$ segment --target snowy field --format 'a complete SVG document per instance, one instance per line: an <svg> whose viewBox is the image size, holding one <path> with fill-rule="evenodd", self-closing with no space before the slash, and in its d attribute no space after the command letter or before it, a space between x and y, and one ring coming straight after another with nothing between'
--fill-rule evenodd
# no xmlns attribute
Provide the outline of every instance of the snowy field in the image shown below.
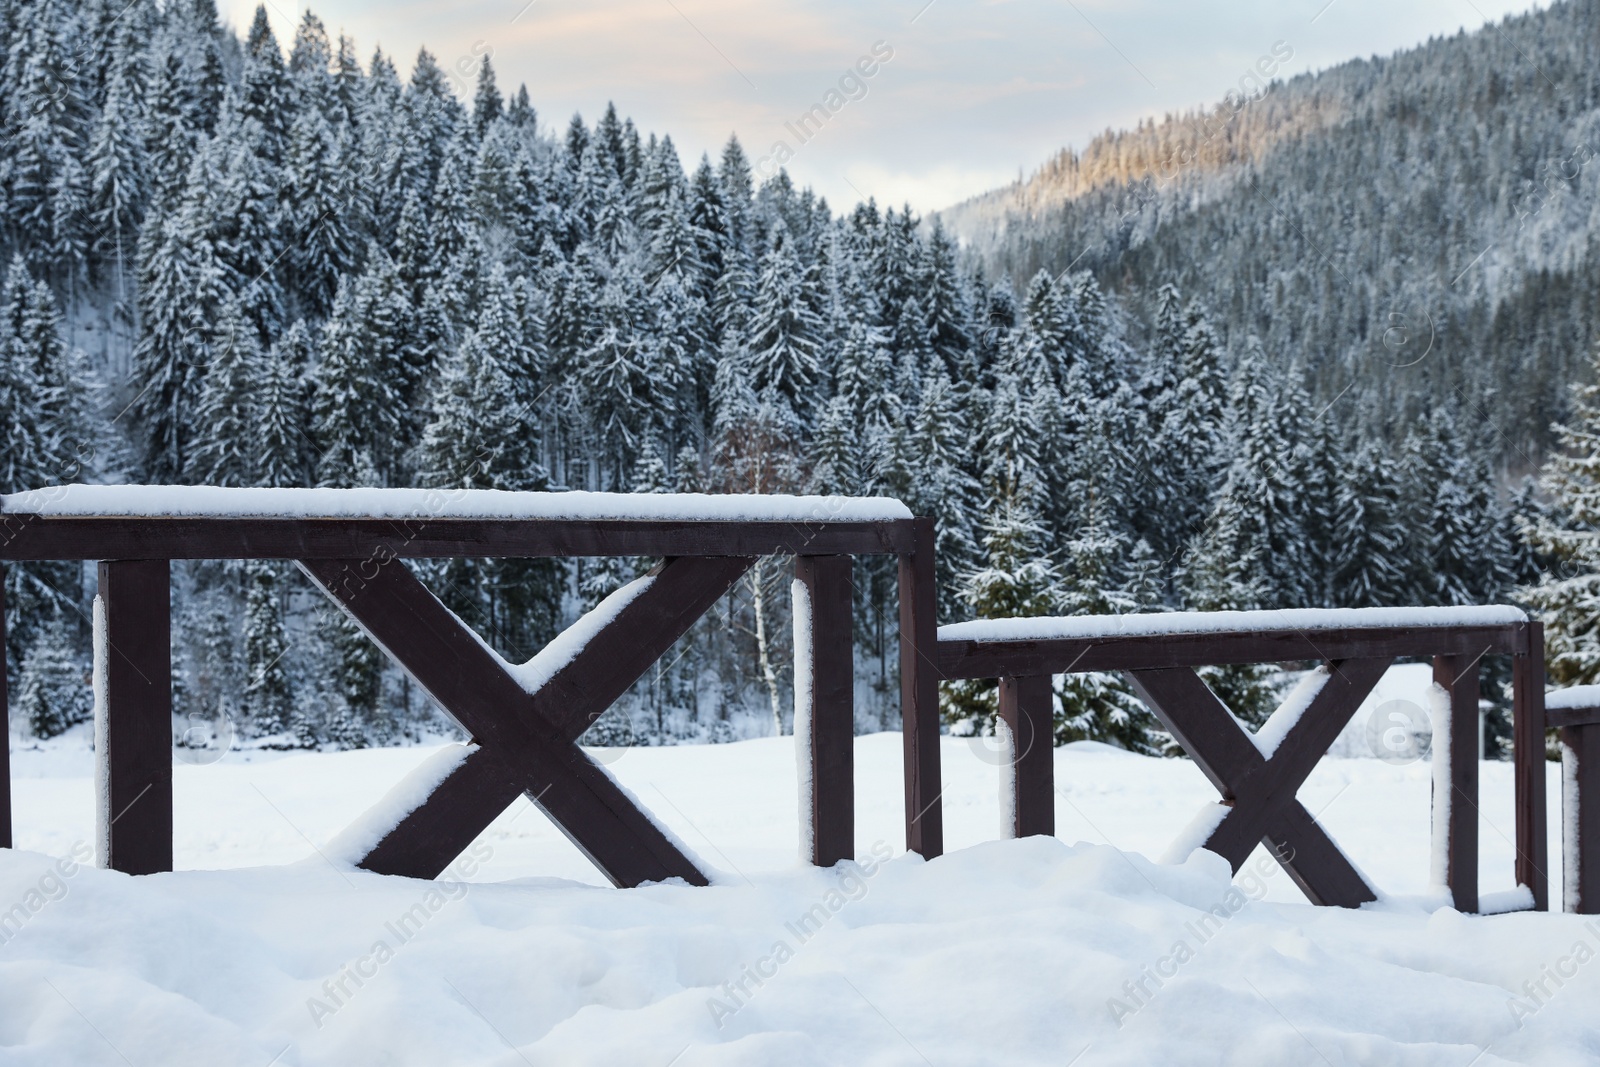
<svg viewBox="0 0 1600 1067"><path fill-rule="evenodd" d="M81 737L42 750L13 739L18 852L0 853L0 903L24 905L0 947L0 1064L98 1065L621 1064L649 1067L742 1064L1585 1064L1599 1059L1600 925L1559 915L1461 916L1429 893L1428 762L1393 765L1369 757L1325 759L1299 795L1387 897L1360 912L1310 908L1283 872L1259 853L1230 889L1226 864L1204 853L1177 867L1152 862L1214 793L1194 766L1081 743L1056 751L1058 840L998 841L998 768L984 741L944 740L946 856L930 863L902 854L900 737L886 733L857 739L858 867L819 872L798 865L794 740L598 752L615 774L718 874L715 887L612 890L540 813L522 801L498 820L440 885L364 874L329 862L318 850L433 748L227 758L175 770L177 873L137 879L53 859L87 855L93 829L90 755ZM1511 767L1483 765L1483 889L1512 887ZM1557 776L1550 774L1551 854L1557 864Z"/></svg>

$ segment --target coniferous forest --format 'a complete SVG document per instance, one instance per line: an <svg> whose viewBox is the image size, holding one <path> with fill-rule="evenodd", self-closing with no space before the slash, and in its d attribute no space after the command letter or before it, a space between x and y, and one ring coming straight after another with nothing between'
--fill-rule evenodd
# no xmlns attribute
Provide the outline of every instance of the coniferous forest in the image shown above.
<svg viewBox="0 0 1600 1067"><path fill-rule="evenodd" d="M3 1L3 291L0 295L0 424L5 492L77 480L277 486L396 486L893 495L938 521L942 619L1196 609L1484 603L1510 599L1548 564L1522 533L1564 522L1532 483L1507 483L1503 442L1469 407L1439 403L1406 420L1373 419L1365 405L1329 401L1321 356L1299 343L1300 297L1212 308L1185 272L1159 263L1124 293L1090 270L1037 271L984 260L909 206L835 209L782 174L758 184L736 137L714 158L682 159L667 132L642 131L610 107L595 119L541 115L526 90L497 85L491 56L392 58L329 31L313 13L282 43L260 9L243 39L219 23L212 0ZM363 746L448 730L446 722L289 566L198 562L174 567L175 676L180 714L217 732L282 746ZM788 728L789 568L767 560L589 735L592 740L728 739ZM12 728L46 738L87 717L89 572L56 563L7 569ZM507 657L520 660L649 562L482 560L421 567L430 586ZM895 572L880 561L857 563L858 726L895 725ZM1115 676L1063 681L1057 740L1093 738L1152 753L1167 748L1146 711ZM1209 678L1240 709L1270 710L1272 677L1233 667ZM949 721L960 730L984 724L993 693L962 685L946 692ZM1500 701L1506 679L1489 670L1484 695Z"/></svg>

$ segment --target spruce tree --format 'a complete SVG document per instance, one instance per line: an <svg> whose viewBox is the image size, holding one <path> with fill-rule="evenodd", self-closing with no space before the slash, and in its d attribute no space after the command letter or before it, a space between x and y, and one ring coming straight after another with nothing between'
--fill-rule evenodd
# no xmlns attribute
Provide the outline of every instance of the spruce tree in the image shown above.
<svg viewBox="0 0 1600 1067"><path fill-rule="evenodd" d="M345 144L335 134L319 110L308 108L301 113L292 127L282 182L282 194L289 272L305 315L320 318L328 313L340 278L355 269L361 249L356 224L360 207L347 173Z"/></svg>
<svg viewBox="0 0 1600 1067"><path fill-rule="evenodd" d="M1082 672L1063 675L1056 691L1059 707L1054 731L1057 744L1080 740L1100 741L1145 754L1161 753L1168 740L1156 721L1118 673ZM1130 552L1126 541L1107 517L1108 510L1098 496L1089 505L1087 522L1064 545L1068 564L1059 597L1060 610L1067 615L1115 615L1138 611L1142 605L1119 586L1116 572L1121 560Z"/></svg>
<svg viewBox="0 0 1600 1067"><path fill-rule="evenodd" d="M281 565L271 561L251 561L244 573L247 587L244 624L244 664L246 681L243 693L243 707L250 729L258 736L283 734L288 729L293 706L289 675L285 659L290 647L281 616L278 572Z"/></svg>
<svg viewBox="0 0 1600 1067"><path fill-rule="evenodd" d="M254 484L258 473L254 458L258 447L257 395L261 385L260 354L253 327L246 322L236 300L225 306L219 329L220 338L212 362L206 370L195 413L197 428L193 448L187 457L189 481L199 484L239 487Z"/></svg>
<svg viewBox="0 0 1600 1067"><path fill-rule="evenodd" d="M946 233L941 219L936 217L925 248L923 274L926 280L922 306L926 314L926 337L933 350L938 354L955 380L971 380L977 375L970 333L971 309L958 274L959 258L956 242Z"/></svg>
<svg viewBox="0 0 1600 1067"><path fill-rule="evenodd" d="M296 113L295 99L279 45L271 29L265 6L258 4L247 36L239 100L239 115L259 124L262 132L257 151L266 162L276 164L282 161L288 137L289 127Z"/></svg>
<svg viewBox="0 0 1600 1067"><path fill-rule="evenodd" d="M306 432L306 389L300 372L305 365L297 359L296 349L309 349L311 343L309 331L302 320L297 322L267 352L259 366L253 409L251 470L256 484L275 487L288 487L306 484L309 443Z"/></svg>
<svg viewBox="0 0 1600 1067"><path fill-rule="evenodd" d="M115 267L120 299L127 300L127 283L146 200L148 184L147 167L136 100L127 76L119 70L108 88L106 101L92 139L88 160L90 185L89 206L97 238L95 251L107 257Z"/></svg>
<svg viewBox="0 0 1600 1067"><path fill-rule="evenodd" d="M332 48L323 22L312 12L306 11L297 26L288 64L290 82L302 115L312 110L331 122L340 111L334 85Z"/></svg>
<svg viewBox="0 0 1600 1067"><path fill-rule="evenodd" d="M55 736L92 716L92 699L87 680L87 672L73 641L72 632L58 607L50 624L39 631L23 662L18 698L18 711L25 717L34 736L43 739Z"/></svg>
<svg viewBox="0 0 1600 1067"><path fill-rule="evenodd" d="M622 485L653 415L659 382L652 379L657 350L653 339L641 329L638 285L624 282L607 284L594 311L594 324L590 342L577 355L576 377L584 394L608 482L616 487Z"/></svg>
<svg viewBox="0 0 1600 1067"><path fill-rule="evenodd" d="M1386 447L1377 441L1362 442L1343 469L1334 503L1334 566L1332 577L1334 603L1344 607L1371 607L1396 605L1407 599L1410 576L1408 533L1400 487Z"/></svg>
<svg viewBox="0 0 1600 1067"><path fill-rule="evenodd" d="M815 268L803 267L787 229L780 224L774 231L770 247L761 261L748 330L748 345L752 384L758 392L770 388L780 392L802 416L809 409L810 388L820 375L819 353L823 323L818 309L820 298Z"/></svg>
<svg viewBox="0 0 1600 1067"><path fill-rule="evenodd" d="M1002 373L995 388L985 427L986 437L983 446L984 484L992 499L1013 498L1036 503L1044 489L1040 468L1038 424L1033 411L1023 403L1016 378Z"/></svg>
<svg viewBox="0 0 1600 1067"><path fill-rule="evenodd" d="M1556 427L1559 449L1551 456L1540 484L1550 499L1549 512L1534 519L1525 532L1528 542L1550 562L1537 583L1523 589L1522 595L1546 623L1547 669L1553 682L1564 685L1600 683L1600 372L1600 347L1591 357L1590 383L1574 387L1571 415Z"/></svg>
<svg viewBox="0 0 1600 1067"><path fill-rule="evenodd" d="M1306 605L1311 582L1304 491L1299 479L1305 470L1297 453L1298 431L1292 419L1279 417L1278 410L1285 396L1281 383L1269 370L1259 344L1253 340L1237 367L1230 400L1230 464L1212 505L1212 518L1203 536L1220 558L1251 562L1255 606L1273 608Z"/></svg>
<svg viewBox="0 0 1600 1067"><path fill-rule="evenodd" d="M217 339L215 326L227 294L223 267L210 233L210 192L220 184L221 174L214 154L207 150L197 155L190 168L183 199L176 212L161 215L158 226L147 224L140 240L139 337L133 352L135 396L132 410L143 433L142 468L145 478L158 483L177 480L185 469L189 440L194 432L193 409L198 396L202 369L210 362Z"/></svg>
<svg viewBox="0 0 1600 1067"><path fill-rule="evenodd" d="M78 354L68 349L62 335L63 320L48 285L32 279L21 256L13 259L0 296L0 441L6 449L0 472L5 492L16 492L93 478L87 466L92 462L96 433L87 416L86 395L91 377ZM76 600L83 571L75 562L20 563L6 569L7 627L6 651L12 663L22 663L48 621Z"/></svg>
<svg viewBox="0 0 1600 1067"><path fill-rule="evenodd" d="M1012 497L997 501L984 522L982 537L984 563L962 575L959 594L974 618L991 619L1046 616L1057 612L1062 596L1062 577L1042 549L1042 531L1025 502ZM964 680L945 684L942 689L941 711L947 722L981 730L989 729L997 708L995 687L991 681Z"/></svg>
<svg viewBox="0 0 1600 1067"><path fill-rule="evenodd" d="M863 480L861 470L861 449L854 416L849 397L835 395L825 409L811 448L811 491L825 495L857 495Z"/></svg>
<svg viewBox="0 0 1600 1067"><path fill-rule="evenodd" d="M0 435L0 488L9 493L40 487L47 467L41 431L36 422L41 387L34 359L30 356L28 339L23 335L26 306L33 285L25 262L19 254L11 262L0 299Z"/></svg>
<svg viewBox="0 0 1600 1067"><path fill-rule="evenodd" d="M316 372L312 411L313 436L321 453L317 466L318 484L337 486L381 484L400 473L399 456L404 444L399 435L407 417L404 398L406 357L402 327L397 321L395 281L377 264L387 257L380 257L366 275L354 280L343 279L320 341L322 361Z"/></svg>
<svg viewBox="0 0 1600 1067"><path fill-rule="evenodd" d="M917 409L891 449L897 466L887 477L890 486L916 513L935 517L938 580L941 619L954 619L965 613L959 594L959 575L971 569L979 556L971 522L979 510L979 485L970 472L970 433L953 387L940 369L922 388Z"/></svg>
<svg viewBox="0 0 1600 1067"><path fill-rule="evenodd" d="M1205 528L1188 546L1180 576L1185 608L1198 611L1244 611L1260 609L1267 585L1256 542L1249 534L1245 520L1229 497L1220 497ZM1268 668L1260 664L1200 668L1198 673L1219 698L1243 721L1256 726L1265 721L1273 710L1276 695L1270 683Z"/></svg>

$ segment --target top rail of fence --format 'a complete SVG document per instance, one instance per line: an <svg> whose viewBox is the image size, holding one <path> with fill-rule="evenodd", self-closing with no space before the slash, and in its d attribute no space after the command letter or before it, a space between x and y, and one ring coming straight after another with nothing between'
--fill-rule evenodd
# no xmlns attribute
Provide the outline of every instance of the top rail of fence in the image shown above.
<svg viewBox="0 0 1600 1067"><path fill-rule="evenodd" d="M228 488L199 486L69 485L0 496L0 560L248 558L348 558L380 553L388 557L559 556L597 555L696 556L795 554L903 554L912 550L911 513L900 501L886 498L720 494L634 494L438 489Z"/></svg>
<svg viewBox="0 0 1600 1067"><path fill-rule="evenodd" d="M1145 668L1407 656L1521 654L1528 652L1528 616L1519 608L1502 605L1483 606L1149 613L1114 616L1041 617L975 621L941 626L938 631L939 673L944 678L985 678Z"/></svg>

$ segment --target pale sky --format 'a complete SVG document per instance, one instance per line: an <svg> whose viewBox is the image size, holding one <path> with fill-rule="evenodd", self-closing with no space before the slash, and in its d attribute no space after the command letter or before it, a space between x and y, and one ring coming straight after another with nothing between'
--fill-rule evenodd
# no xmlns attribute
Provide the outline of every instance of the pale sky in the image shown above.
<svg viewBox="0 0 1600 1067"><path fill-rule="evenodd" d="M525 81L543 126L562 130L575 110L592 123L610 99L645 132L671 133L686 168L737 132L753 160L769 154L780 139L795 153L785 164L797 184L811 185L839 211L868 196L927 212L1013 180L1067 145L1082 146L1099 131L1218 100L1264 55L1293 51L1280 75L1320 69L1352 57L1383 54L1527 9L1530 0L1102 0L775 0L453 0L269 0L268 12L286 48L307 5L336 33L353 35L364 62L380 44L406 75L419 46L426 45L446 68L488 51L505 92ZM786 127L818 102L837 109L805 143ZM865 65L873 74L824 99L875 45L889 60ZM255 0L224 0L223 16L248 27Z"/></svg>

